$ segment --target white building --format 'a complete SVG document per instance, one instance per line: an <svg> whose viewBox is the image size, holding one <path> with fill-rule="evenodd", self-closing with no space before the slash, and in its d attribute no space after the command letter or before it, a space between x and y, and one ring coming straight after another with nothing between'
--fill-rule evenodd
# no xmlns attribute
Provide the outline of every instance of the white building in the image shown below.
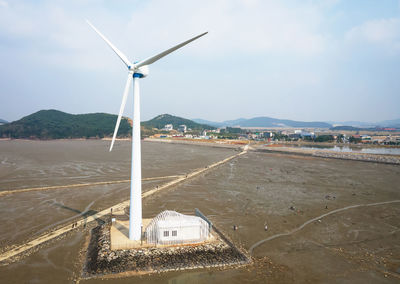
<svg viewBox="0 0 400 284"><path fill-rule="evenodd" d="M173 125L171 124L167 124L164 126L164 130L169 131L173 130Z"/></svg>
<svg viewBox="0 0 400 284"><path fill-rule="evenodd" d="M262 137L265 138L272 138L274 135L274 133L269 131L262 133Z"/></svg>
<svg viewBox="0 0 400 284"><path fill-rule="evenodd" d="M187 126L185 125L179 125L178 130L180 132L185 133L187 130Z"/></svg>
<svg viewBox="0 0 400 284"><path fill-rule="evenodd" d="M173 244L200 243L206 241L209 235L210 231L209 225L206 221L199 217L186 215L173 211L166 210L157 215L146 228L146 238L148 244L161 244L166 245Z"/></svg>

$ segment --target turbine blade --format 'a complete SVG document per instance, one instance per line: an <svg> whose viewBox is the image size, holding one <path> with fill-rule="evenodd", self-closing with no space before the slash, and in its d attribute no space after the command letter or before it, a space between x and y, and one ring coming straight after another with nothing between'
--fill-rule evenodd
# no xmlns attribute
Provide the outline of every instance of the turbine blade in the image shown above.
<svg viewBox="0 0 400 284"><path fill-rule="evenodd" d="M86 21L101 38L105 41L120 58L126 65L129 69L129 67L133 67L133 65L123 53L118 49L95 27L87 20Z"/></svg>
<svg viewBox="0 0 400 284"><path fill-rule="evenodd" d="M130 85L132 81L132 72L129 72L128 78L126 83L123 95L121 106L120 108L118 117L115 128L111 144L109 152L110 151L111 153L114 144L119 127L122 116L125 106L129 90Z"/></svg>
<svg viewBox="0 0 400 284"><path fill-rule="evenodd" d="M149 65L155 62L174 51L180 48L197 39L203 36L209 32L206 32L179 44L161 53L154 56L148 58L134 65L138 68L145 65Z"/></svg>

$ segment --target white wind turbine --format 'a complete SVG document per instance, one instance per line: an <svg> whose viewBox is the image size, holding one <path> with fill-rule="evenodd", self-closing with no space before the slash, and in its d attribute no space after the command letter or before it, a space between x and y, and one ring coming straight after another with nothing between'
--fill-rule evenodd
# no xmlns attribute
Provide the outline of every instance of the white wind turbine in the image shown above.
<svg viewBox="0 0 400 284"><path fill-rule="evenodd" d="M95 30L119 57L124 62L128 69L128 76L124 91L121 105L112 140L110 148L110 152L112 150L125 106L130 85L133 79L133 89L134 101L133 120L132 147L131 178L130 203L129 230L129 239L134 240L140 240L141 236L142 217L141 186L141 181L142 177L141 172L141 168L140 117L140 106L139 83L139 79L147 76L149 72L148 66L172 52L197 39L208 33L206 32L201 34L177 45L158 54L136 63L131 63L125 55L119 50L101 33L87 20L85 21Z"/></svg>

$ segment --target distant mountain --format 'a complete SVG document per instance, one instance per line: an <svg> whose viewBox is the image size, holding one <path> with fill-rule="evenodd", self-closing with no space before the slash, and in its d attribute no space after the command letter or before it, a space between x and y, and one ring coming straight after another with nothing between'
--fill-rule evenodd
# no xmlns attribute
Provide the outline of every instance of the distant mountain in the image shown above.
<svg viewBox="0 0 400 284"><path fill-rule="evenodd" d="M0 120L0 125L3 124L4 124L8 123L8 121L1 119Z"/></svg>
<svg viewBox="0 0 400 284"><path fill-rule="evenodd" d="M76 115L70 114L56 110L42 110L7 124L0 125L0 137L22 138L45 139L78 138L83 138L112 136L117 118L116 115L103 113L83 114ZM119 136L129 136L131 132L131 127L127 119L123 118L118 131Z"/></svg>
<svg viewBox="0 0 400 284"><path fill-rule="evenodd" d="M340 122L336 121L328 121L326 122L336 126L344 126L361 127L372 127L376 125L376 124L370 122L352 121L344 121Z"/></svg>
<svg viewBox="0 0 400 284"><path fill-rule="evenodd" d="M376 122L371 122L351 121L346 121L340 122L334 121L336 122L331 121L327 122L329 123L336 126L351 126L357 128L365 128L384 127L389 127L400 128L400 119L396 119L392 120L388 120Z"/></svg>
<svg viewBox="0 0 400 284"><path fill-rule="evenodd" d="M297 121L282 119L278 119L267 117L257 117L255 118L249 119L243 122L241 122L240 126L243 127L293 127L298 128L302 127L319 128L329 128L333 125L331 125L325 122L309 122Z"/></svg>
<svg viewBox="0 0 400 284"><path fill-rule="evenodd" d="M330 129L330 130L341 131L390 131L398 129L400 129L400 127L382 127L378 126L370 127L363 127L345 126L336 126L331 128ZM395 129L390 129L393 128Z"/></svg>
<svg viewBox="0 0 400 284"><path fill-rule="evenodd" d="M231 126L229 127L236 126L242 126L240 125L249 119L242 118L238 118L240 119L231 120L227 120L222 123L226 126Z"/></svg>
<svg viewBox="0 0 400 284"><path fill-rule="evenodd" d="M153 128L162 129L167 124L172 124L174 128L175 129L176 129L181 125L185 125L189 128L196 130L210 129L214 129L216 128L212 126L207 124L201 124L188 119L183 118L175 116L168 114L162 114L148 121L142 122L142 125L147 128Z"/></svg>
<svg viewBox="0 0 400 284"><path fill-rule="evenodd" d="M192 121L196 122L196 123L208 125L216 127L222 127L223 125L223 123L221 122L215 122L207 120L196 118L197 119L192 119Z"/></svg>
<svg viewBox="0 0 400 284"><path fill-rule="evenodd" d="M389 127L400 128L400 119L395 119L393 120L388 120L382 121L377 123L378 126L385 127Z"/></svg>
<svg viewBox="0 0 400 284"><path fill-rule="evenodd" d="M229 120L221 122L217 122L200 119L193 119L193 121L200 123L204 123L218 127L224 127L228 126L231 127L235 126L239 126L243 128L248 127L276 127L313 128L330 128L334 125L338 127L352 127L356 129L360 128L361 130L366 128L371 129L378 127L400 128L400 119L388 120L377 122L346 121L338 122L339 121L316 122L307 122L290 120L282 119L278 119L267 117L257 117L248 119L241 118L234 120Z"/></svg>
<svg viewBox="0 0 400 284"><path fill-rule="evenodd" d="M256 117L248 119L241 118L234 120L229 120L221 122L214 122L208 121L208 124L220 127L226 126L233 127L231 126L250 127L294 127L299 128L303 127L318 128L329 128L333 125L325 122L307 122L297 121L282 119L278 119L267 117ZM201 121L205 121L207 120L197 119L195 121L199 122Z"/></svg>

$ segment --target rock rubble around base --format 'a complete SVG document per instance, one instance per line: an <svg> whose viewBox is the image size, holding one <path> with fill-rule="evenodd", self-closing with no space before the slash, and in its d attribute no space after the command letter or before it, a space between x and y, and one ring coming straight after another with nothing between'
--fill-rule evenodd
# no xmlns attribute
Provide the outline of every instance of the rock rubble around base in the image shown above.
<svg viewBox="0 0 400 284"><path fill-rule="evenodd" d="M198 267L210 267L237 264L249 263L249 259L235 247L229 245L224 242L211 243L192 246L154 248L145 248L125 250L110 250L110 234L109 225L102 225L98 230L94 231L91 242L95 241L95 246L89 247L88 260L86 267L86 272L90 275L117 273L127 271L163 271L187 269Z"/></svg>

